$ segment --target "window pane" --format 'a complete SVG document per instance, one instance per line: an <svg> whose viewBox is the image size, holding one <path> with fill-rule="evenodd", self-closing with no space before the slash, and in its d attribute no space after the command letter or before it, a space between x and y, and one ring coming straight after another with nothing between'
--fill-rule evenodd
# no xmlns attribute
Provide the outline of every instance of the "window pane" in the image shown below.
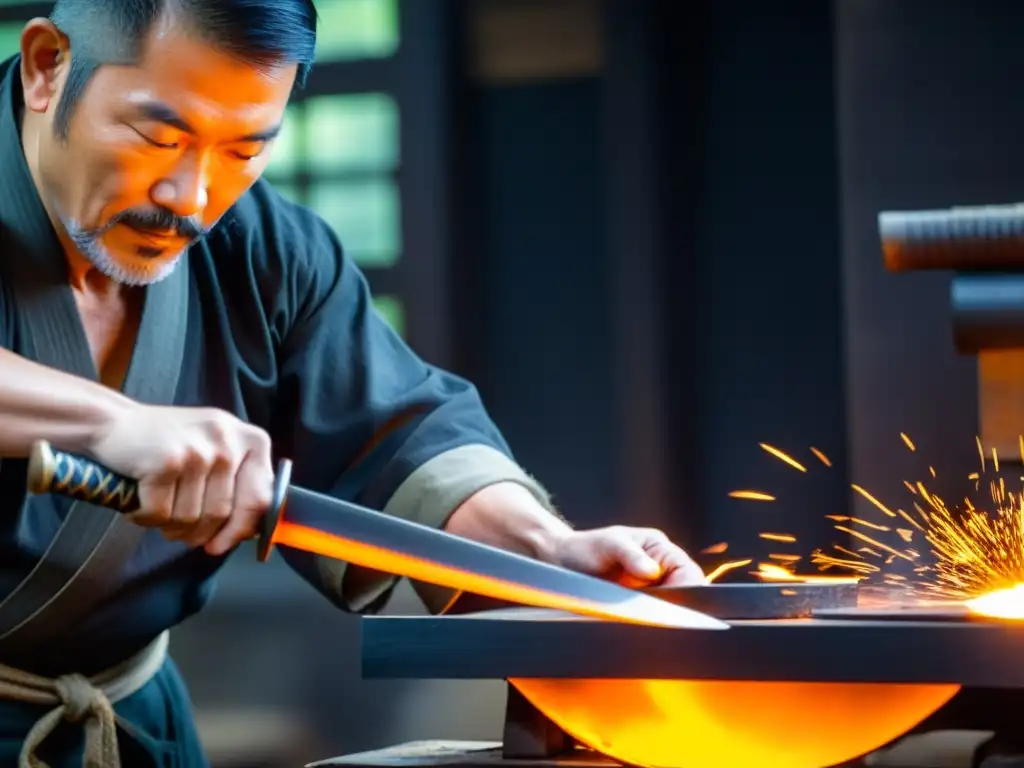
<svg viewBox="0 0 1024 768"><path fill-rule="evenodd" d="M272 187L286 199L294 203L301 204L303 203L302 197L296 185L283 181L278 181L268 178L267 180L270 182Z"/></svg>
<svg viewBox="0 0 1024 768"><path fill-rule="evenodd" d="M324 62L387 57L393 55L397 48L399 40L397 0L320 0L317 4L317 10L320 20L317 43L317 62Z"/></svg>
<svg viewBox="0 0 1024 768"><path fill-rule="evenodd" d="M319 172L345 170L382 170L394 168L398 164L399 146L397 105L391 97L383 93L360 94L314 97L302 103L306 113L306 128L305 145L309 167Z"/></svg>
<svg viewBox="0 0 1024 768"><path fill-rule="evenodd" d="M397 262L401 247L400 213L399 196L396 184L389 179L369 179L356 181L324 181L312 183L307 203L322 216L336 231L346 250L360 265L375 267L391 267Z"/></svg>
<svg viewBox="0 0 1024 768"><path fill-rule="evenodd" d="M381 295L374 297L373 301L376 308L379 313L383 318L399 335L404 337L405 333L405 322L404 307L401 301L398 297L390 295Z"/></svg>
<svg viewBox="0 0 1024 768"><path fill-rule="evenodd" d="M305 128L305 118L301 104L292 104L287 108L285 118L279 134L275 140L271 152L271 157L265 172L269 176L280 176L290 174L300 169L303 164L302 157L304 148L301 142L301 138Z"/></svg>
<svg viewBox="0 0 1024 768"><path fill-rule="evenodd" d="M20 51L20 37L26 22L4 22L0 24L0 60L5 60L16 53Z"/></svg>

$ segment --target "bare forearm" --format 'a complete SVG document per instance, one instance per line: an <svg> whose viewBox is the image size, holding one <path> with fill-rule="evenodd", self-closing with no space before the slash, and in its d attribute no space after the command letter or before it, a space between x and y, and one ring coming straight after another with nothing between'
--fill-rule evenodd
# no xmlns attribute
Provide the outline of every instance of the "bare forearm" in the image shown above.
<svg viewBox="0 0 1024 768"><path fill-rule="evenodd" d="M34 441L44 439L65 450L85 451L97 429L109 421L117 410L131 402L121 394L100 384L38 364L5 349L0 349L0 457L25 457Z"/></svg>
<svg viewBox="0 0 1024 768"><path fill-rule="evenodd" d="M453 534L545 561L550 561L552 553L558 541L572 530L569 525L542 506L530 491L518 483L506 482L488 486L477 492L455 510L444 529Z"/></svg>

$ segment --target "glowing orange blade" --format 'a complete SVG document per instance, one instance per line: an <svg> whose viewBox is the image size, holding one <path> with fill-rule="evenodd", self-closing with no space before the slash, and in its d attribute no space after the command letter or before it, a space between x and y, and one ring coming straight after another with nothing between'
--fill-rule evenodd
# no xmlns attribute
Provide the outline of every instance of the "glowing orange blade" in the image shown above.
<svg viewBox="0 0 1024 768"><path fill-rule="evenodd" d="M271 542L399 576L501 600L623 622L673 628L698 629L728 629L728 625L716 619L605 580L594 578L494 547L488 546L424 525L404 520L293 486L288 491L286 507L271 536Z"/></svg>

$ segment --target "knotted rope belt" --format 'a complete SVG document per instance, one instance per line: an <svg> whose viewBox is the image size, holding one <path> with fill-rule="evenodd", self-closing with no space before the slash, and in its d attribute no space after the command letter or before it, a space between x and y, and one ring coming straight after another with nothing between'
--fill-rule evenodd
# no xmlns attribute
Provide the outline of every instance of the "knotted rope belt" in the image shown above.
<svg viewBox="0 0 1024 768"><path fill-rule="evenodd" d="M0 699L55 707L32 726L23 744L19 760L19 768L51 768L36 756L36 751L62 720L83 724L85 732L84 768L120 768L116 729L117 719L112 705L137 692L155 676L166 660L169 640L168 633L164 632L147 646L125 661L90 678L73 673L52 680L0 664Z"/></svg>

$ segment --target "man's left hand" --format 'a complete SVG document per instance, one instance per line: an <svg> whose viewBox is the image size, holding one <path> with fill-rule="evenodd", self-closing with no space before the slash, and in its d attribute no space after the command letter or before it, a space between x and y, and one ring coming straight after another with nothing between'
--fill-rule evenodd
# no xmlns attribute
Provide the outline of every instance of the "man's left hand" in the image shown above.
<svg viewBox="0 0 1024 768"><path fill-rule="evenodd" d="M671 542L665 534L657 529L612 526L604 528L570 532L563 535L551 553L551 559L556 564L569 569L616 582L632 588L654 585L681 586L708 583L705 574L684 550Z"/></svg>

